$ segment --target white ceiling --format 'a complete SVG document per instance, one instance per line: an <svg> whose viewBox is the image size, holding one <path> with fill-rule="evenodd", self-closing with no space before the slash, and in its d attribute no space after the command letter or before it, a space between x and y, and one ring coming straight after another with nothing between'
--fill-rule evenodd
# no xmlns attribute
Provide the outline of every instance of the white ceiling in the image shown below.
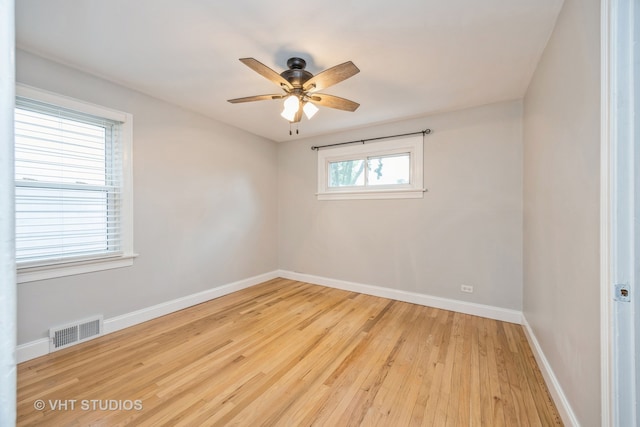
<svg viewBox="0 0 640 427"><path fill-rule="evenodd" d="M282 109L281 100L230 105L226 99L262 94L277 93L281 90L237 60L243 57L253 57L279 72L285 70L288 57L299 56L307 61L307 69L314 74L348 60L353 61L362 72L322 92L358 101L362 106L354 113L324 108L310 121L302 119L299 138L419 116L439 111L452 110L522 97L553 28L563 0L401 0L385 1L327 0L311 2L248 0L223 1L219 0L18 0L16 4L16 38L19 47L83 70L276 141L289 140L289 124L279 114Z"/></svg>

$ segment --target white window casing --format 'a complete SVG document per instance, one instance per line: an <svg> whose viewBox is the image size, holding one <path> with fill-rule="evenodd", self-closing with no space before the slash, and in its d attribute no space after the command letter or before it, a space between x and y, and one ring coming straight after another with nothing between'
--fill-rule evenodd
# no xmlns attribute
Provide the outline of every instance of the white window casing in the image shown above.
<svg viewBox="0 0 640 427"><path fill-rule="evenodd" d="M16 85L16 256L18 283L40 280L128 266L132 265L135 254L133 248L132 124L133 115L26 86Z"/></svg>

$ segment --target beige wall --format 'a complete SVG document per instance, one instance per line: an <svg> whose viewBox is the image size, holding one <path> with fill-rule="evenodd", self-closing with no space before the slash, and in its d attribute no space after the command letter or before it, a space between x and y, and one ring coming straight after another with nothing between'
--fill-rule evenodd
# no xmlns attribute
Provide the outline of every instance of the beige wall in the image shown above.
<svg viewBox="0 0 640 427"><path fill-rule="evenodd" d="M600 2L596 0L565 0L557 25L534 75L524 101L524 314L532 328L579 421L586 426L600 424L599 216L600 82L600 34L599 30Z"/></svg>
<svg viewBox="0 0 640 427"><path fill-rule="evenodd" d="M513 101L460 111L441 114L322 137L280 143L278 147L279 165L279 264L282 269L326 277L519 310L522 302L522 150L521 102ZM427 191L423 199L391 200L319 201L316 197L316 152L309 150L311 146L422 130L428 127L434 131L424 142L424 174ZM461 283L474 286L474 294L460 293Z"/></svg>
<svg viewBox="0 0 640 427"><path fill-rule="evenodd" d="M100 79L18 50L17 63L17 81L26 84L108 107L132 113L134 117L134 231L135 249L140 255L131 267L50 280L19 284L18 289L18 343L24 343L46 336L49 327L99 314L109 318L277 269L277 237L276 168L277 156L275 143Z"/></svg>

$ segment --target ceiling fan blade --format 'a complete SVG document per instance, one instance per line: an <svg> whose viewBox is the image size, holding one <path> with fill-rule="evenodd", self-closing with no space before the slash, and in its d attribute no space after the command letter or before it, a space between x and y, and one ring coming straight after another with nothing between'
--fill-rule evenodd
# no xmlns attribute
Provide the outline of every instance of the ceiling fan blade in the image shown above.
<svg viewBox="0 0 640 427"><path fill-rule="evenodd" d="M232 99L228 100L228 102L233 103L239 103L256 101L281 99L288 95L272 94L274 95L261 95Z"/></svg>
<svg viewBox="0 0 640 427"><path fill-rule="evenodd" d="M262 63L253 58L241 58L240 61L250 68L269 80L279 86L283 86L289 89L293 88L291 84L278 73L272 69L268 67Z"/></svg>
<svg viewBox="0 0 640 427"><path fill-rule="evenodd" d="M342 110L353 112L358 108L360 104L350 100L331 95L313 93L309 98L310 102L322 106Z"/></svg>
<svg viewBox="0 0 640 427"><path fill-rule="evenodd" d="M340 64L321 72L314 76L304 83L304 91L312 91L321 90L336 84L351 77L361 71L350 61Z"/></svg>

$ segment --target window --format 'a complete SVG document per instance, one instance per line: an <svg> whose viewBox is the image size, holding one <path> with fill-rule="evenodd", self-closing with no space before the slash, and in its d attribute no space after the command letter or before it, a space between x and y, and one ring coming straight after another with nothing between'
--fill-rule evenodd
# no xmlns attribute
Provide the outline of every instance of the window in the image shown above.
<svg viewBox="0 0 640 427"><path fill-rule="evenodd" d="M15 120L16 259L18 270L18 282L37 280L131 265L133 256L132 246L131 147L132 115L126 114L20 85L17 89Z"/></svg>
<svg viewBox="0 0 640 427"><path fill-rule="evenodd" d="M318 200L355 199L414 198L423 198L423 135L418 135L369 143L319 149L318 154Z"/></svg>

